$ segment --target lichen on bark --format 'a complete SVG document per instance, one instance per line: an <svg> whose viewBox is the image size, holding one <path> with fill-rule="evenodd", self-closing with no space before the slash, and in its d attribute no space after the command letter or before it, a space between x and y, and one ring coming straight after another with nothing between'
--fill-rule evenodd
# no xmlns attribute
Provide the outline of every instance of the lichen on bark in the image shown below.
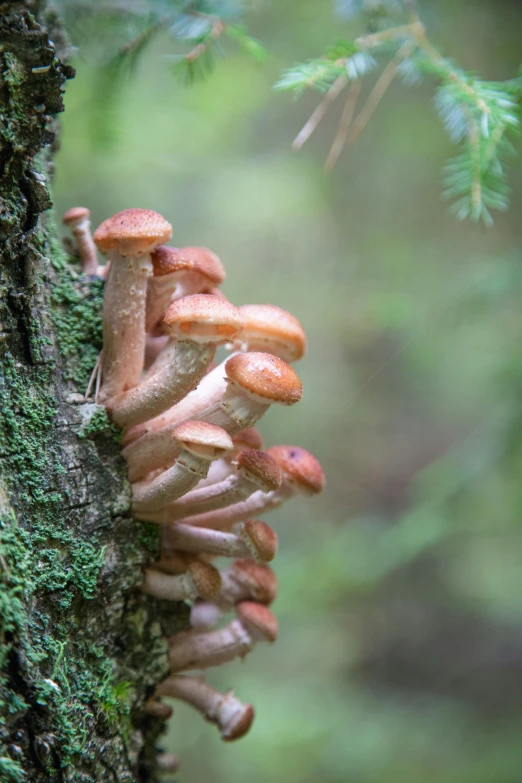
<svg viewBox="0 0 522 783"><path fill-rule="evenodd" d="M57 19L44 0L0 3L0 240L0 535L0 781L47 782L154 781L154 746L161 725L141 713L142 703L167 670L165 634L186 623L186 610L164 609L137 590L143 565L158 553L158 535L155 528L134 522L129 516L130 490L116 432L100 407L82 400L85 384L100 347L101 281L88 281L68 261L58 241L49 192L57 129L54 115L62 110L61 91L73 72L66 62L66 43Z"/></svg>

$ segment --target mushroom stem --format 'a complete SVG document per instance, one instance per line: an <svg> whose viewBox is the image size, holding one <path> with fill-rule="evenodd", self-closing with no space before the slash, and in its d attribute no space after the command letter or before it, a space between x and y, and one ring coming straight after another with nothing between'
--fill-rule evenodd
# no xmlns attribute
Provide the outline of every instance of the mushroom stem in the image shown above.
<svg viewBox="0 0 522 783"><path fill-rule="evenodd" d="M218 595L221 585L220 572L208 563L195 562L190 565L185 573L177 575L172 575L153 569L146 569L144 575L144 581L140 587L142 591L153 597L171 601L194 600L200 596L209 601Z"/></svg>
<svg viewBox="0 0 522 783"><path fill-rule="evenodd" d="M142 481L132 484L133 500L132 513L138 516L143 512L154 512L186 493L195 486L202 477L206 476L209 464L208 460L196 457L185 450L182 450L173 466L166 470L151 481Z"/></svg>
<svg viewBox="0 0 522 783"><path fill-rule="evenodd" d="M170 363L157 373L152 375L137 386L107 401L106 406L114 422L120 427L128 427L145 421L163 412L188 394L205 374L214 357L216 349L214 345L185 341L176 343L170 358Z"/></svg>
<svg viewBox="0 0 522 783"><path fill-rule="evenodd" d="M79 207L73 207L64 214L63 219L63 223L69 227L73 235L82 271L86 275L94 275L99 274L97 253L90 229L90 212L87 208Z"/></svg>
<svg viewBox="0 0 522 783"><path fill-rule="evenodd" d="M184 519L196 514L222 508L233 503L239 502L247 498L254 492L259 489L259 484L245 476L238 474L233 474L218 483L200 488L195 488L169 505L169 520L174 521Z"/></svg>
<svg viewBox="0 0 522 783"><path fill-rule="evenodd" d="M254 715L253 707L242 703L230 692L224 694L219 692L201 680L192 677L178 676L170 676L159 685L157 691L157 697L166 696L176 698L184 701L192 706L202 714L206 720L218 726L223 741L232 741L238 739L247 733L253 721Z"/></svg>
<svg viewBox="0 0 522 783"><path fill-rule="evenodd" d="M265 523L254 520L250 520L243 524L237 533L230 533L217 530L194 527L188 524L178 523L168 527L168 543L171 548L189 552L203 552L220 556L239 558L253 558L260 561L269 562L274 558L277 550L277 534Z"/></svg>

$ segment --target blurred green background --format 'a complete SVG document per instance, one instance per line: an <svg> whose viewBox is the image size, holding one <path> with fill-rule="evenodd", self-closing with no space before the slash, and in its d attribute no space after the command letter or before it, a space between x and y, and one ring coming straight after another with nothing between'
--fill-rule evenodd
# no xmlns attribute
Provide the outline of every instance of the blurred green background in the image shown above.
<svg viewBox="0 0 522 783"><path fill-rule="evenodd" d="M163 746L181 757L180 781L224 783L519 783L522 779L522 571L521 567L522 455L522 173L517 159L511 163L512 207L488 230L455 222L441 198L441 165L454 152L433 109L431 83L412 89L394 83L359 142L345 152L331 177L322 168L343 106L335 106L300 154L291 152L290 143L319 100L314 92L295 102L271 89L283 67L318 54L339 36L350 37L356 29L336 18L334 4L316 0L255 2L248 27L271 52L262 66L233 49L208 80L187 88L173 78L164 59L172 44L162 37L148 49L114 105L108 105L89 48L76 54L77 77L67 88L62 143L56 165L55 199L59 214L76 203L91 207L94 225L115 212L132 206L156 209L173 222L175 245L205 244L220 255L229 274L223 289L233 303L273 302L294 312L310 337L308 354L297 366L306 394L295 408L271 410L260 426L268 443L297 443L311 450L324 463L328 490L316 500L295 500L266 519L280 534L280 552L275 563L281 593L274 607L282 630L277 645L257 648L244 662L208 672L207 681L254 704L258 715L250 735L235 745L222 744L215 729L188 708L177 705ZM522 3L503 0L427 0L419 6L434 42L463 66L493 80L515 76L521 59Z"/></svg>

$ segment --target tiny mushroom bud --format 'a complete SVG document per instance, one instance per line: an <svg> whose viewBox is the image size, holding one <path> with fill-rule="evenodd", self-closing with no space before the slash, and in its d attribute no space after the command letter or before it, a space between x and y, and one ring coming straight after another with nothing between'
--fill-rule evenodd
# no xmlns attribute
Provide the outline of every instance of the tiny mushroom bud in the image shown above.
<svg viewBox="0 0 522 783"><path fill-rule="evenodd" d="M303 328L297 319L287 311L273 305L241 305L239 309L244 319L245 324L243 332L231 341L235 350L263 351L274 354L290 363L299 359L303 356L306 350L306 336Z"/></svg>
<svg viewBox="0 0 522 783"><path fill-rule="evenodd" d="M66 212L63 217L62 222L71 229L74 237L82 271L85 275L95 275L98 271L98 259L95 245L90 230L90 209L83 207L73 207Z"/></svg>
<svg viewBox="0 0 522 783"><path fill-rule="evenodd" d="M185 519L195 514L203 513L226 506L245 499L258 489L264 492L276 491L281 485L282 481L281 471L276 461L265 452L252 449L245 449L237 455L235 462L236 472L226 478L220 482L202 487L197 487L169 505L168 510L169 521L174 521L178 519Z"/></svg>
<svg viewBox="0 0 522 783"><path fill-rule="evenodd" d="M105 288L103 311L102 385L100 399L104 401L137 385L143 368L145 345L145 309L147 286L147 279L152 273L150 253L156 246L168 240L172 232L172 227L161 215L150 210L129 209L116 214L99 225L94 234L94 240L99 250L107 255L110 265Z"/></svg>
<svg viewBox="0 0 522 783"><path fill-rule="evenodd" d="M227 529L235 524L251 517L277 508L290 498L298 494L309 496L320 493L324 489L325 479L323 470L317 459L309 452L301 447L293 446L274 446L267 449L266 453L271 455L278 463L283 473L283 481L281 487L273 492L265 493L258 491L245 500L221 509L196 515L190 517L190 524L194 526L209 528ZM167 512L164 521L169 521Z"/></svg>
<svg viewBox="0 0 522 783"><path fill-rule="evenodd" d="M111 416L118 426L123 427L138 424L158 415L178 402L194 389L205 374L215 355L216 346L222 343L242 329L242 320L237 309L228 302L209 295L192 295L175 302L169 308L163 321L166 332L177 337L168 364L156 374L152 374L136 387L108 401L107 406Z"/></svg>
<svg viewBox="0 0 522 783"><path fill-rule="evenodd" d="M177 634L169 640L169 660L171 671L176 672L192 669L202 669L221 665L238 657L242 658L251 651L256 643L264 641L272 643L277 639L278 627L276 618L266 606L258 603L244 601L236 607L237 618L222 629L208 632L190 632Z"/></svg>
<svg viewBox="0 0 522 783"><path fill-rule="evenodd" d="M257 563L252 560L243 558L237 560L225 571L221 572L222 586L218 595L214 600L219 606L226 607L245 601L254 601L268 606L276 599L278 590L278 583L276 575L268 565L261 563Z"/></svg>
<svg viewBox="0 0 522 783"><path fill-rule="evenodd" d="M191 294L199 293L221 283L225 278L225 272L221 261L212 251L202 247L186 247L181 249L162 245L156 248L152 255L153 276L149 280L147 300L146 330L150 332L163 317L171 302Z"/></svg>
<svg viewBox="0 0 522 783"><path fill-rule="evenodd" d="M207 553L220 556L246 558L252 557L263 562L269 562L274 558L277 551L277 534L264 522L249 520L241 526L237 533L228 533L223 531L190 526L190 524L178 523L168 526L168 535L169 545L175 549L187 552Z"/></svg>
<svg viewBox="0 0 522 783"><path fill-rule="evenodd" d="M145 713L164 721L168 720L172 716L173 712L172 708L168 705L164 704L155 698L151 698L145 703L144 708Z"/></svg>
<svg viewBox="0 0 522 783"><path fill-rule="evenodd" d="M235 354L224 363L225 379L221 365L204 377L196 390L160 417L141 426L145 428L145 433L125 448L124 454L132 474L136 462L146 462L150 470L170 464L175 457L171 433L175 425L190 418L195 418L223 427L229 434L234 435L252 426L267 411L271 404L292 405L298 402L302 395L302 384L292 367L277 357L269 354L252 352Z"/></svg>
<svg viewBox="0 0 522 783"><path fill-rule="evenodd" d="M199 679L183 676L170 676L158 686L157 695L181 699L202 713L205 719L219 728L223 741L232 741L240 738L246 734L251 727L254 717L254 711L252 706L243 704L230 692L223 694L217 691Z"/></svg>
<svg viewBox="0 0 522 783"><path fill-rule="evenodd" d="M144 581L140 587L142 591L156 598L175 601L188 600L193 600L199 597L210 600L216 597L221 587L221 581L219 571L209 564L196 561L189 565L185 574L172 575L153 569L145 569Z"/></svg>
<svg viewBox="0 0 522 783"><path fill-rule="evenodd" d="M174 428L171 436L177 440L177 458L172 466L150 481L143 481L133 484L133 511L138 518L141 511L156 511L184 494L197 484L200 479L206 475L210 461L219 457L232 448L231 438L222 428L200 421L188 421Z"/></svg>

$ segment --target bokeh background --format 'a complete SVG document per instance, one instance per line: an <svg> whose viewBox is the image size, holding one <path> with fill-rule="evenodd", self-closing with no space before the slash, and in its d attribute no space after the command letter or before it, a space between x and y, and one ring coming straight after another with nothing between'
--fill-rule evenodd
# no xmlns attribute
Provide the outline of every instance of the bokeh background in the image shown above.
<svg viewBox="0 0 522 783"><path fill-rule="evenodd" d="M311 450L324 463L328 490L316 500L296 500L266 518L280 534L280 552L275 562L281 593L274 607L282 630L277 645L259 647L245 661L208 673L207 681L256 705L257 719L249 736L235 745L221 744L216 730L185 706L177 706L163 746L182 757L180 780L195 783L519 783L522 778L522 584L520 519L522 508L522 171L516 158L511 164L512 206L490 229L455 222L441 198L441 166L454 151L435 113L430 82L414 89L395 83L357 144L345 152L332 176L322 168L342 107L336 105L301 152L291 152L290 143L319 100L315 92L295 101L271 89L283 67L319 54L338 37L350 38L357 30L336 17L334 5L322 0L255 2L248 27L270 50L262 66L232 47L209 79L187 88L171 75L165 55L173 52L170 40L161 36L147 50L115 102L107 102L96 62L102 42L92 42L76 54L77 78L67 86L62 145L56 164L55 199L59 214L76 203L91 207L94 224L131 205L158 210L173 222L176 245L204 244L220 254L229 275L223 289L233 303L272 302L292 311L307 329L310 350L297 367L305 388L303 402L291 409L272 409L260 426L268 443L297 443ZM521 57L522 3L503 0L427 0L419 5L433 41L463 66L492 80L515 76Z"/></svg>

